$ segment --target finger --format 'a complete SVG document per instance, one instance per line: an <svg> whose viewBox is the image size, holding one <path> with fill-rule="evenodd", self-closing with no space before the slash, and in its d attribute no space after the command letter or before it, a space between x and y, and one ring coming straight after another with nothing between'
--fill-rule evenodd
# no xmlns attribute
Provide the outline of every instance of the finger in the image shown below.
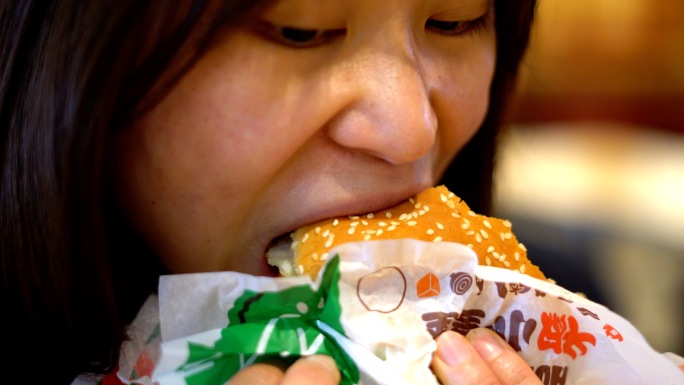
<svg viewBox="0 0 684 385"><path fill-rule="evenodd" d="M460 334L452 331L448 331L441 334L437 339L437 349L432 361L432 368L435 374L443 385L466 385L485 384L492 385L500 383L497 377L466 338Z"/></svg>
<svg viewBox="0 0 684 385"><path fill-rule="evenodd" d="M515 350L502 339L493 330L482 328L470 330L466 337L483 360L498 379L500 383L507 385L537 385L542 383L529 366Z"/></svg>
<svg viewBox="0 0 684 385"><path fill-rule="evenodd" d="M278 385L284 376L284 369L281 365L265 363L258 363L246 367L237 372L228 382L227 385Z"/></svg>
<svg viewBox="0 0 684 385"><path fill-rule="evenodd" d="M331 357L323 355L308 356L298 360L286 371L285 375L281 381L280 385L338 385L340 381L340 373L335 362Z"/></svg>

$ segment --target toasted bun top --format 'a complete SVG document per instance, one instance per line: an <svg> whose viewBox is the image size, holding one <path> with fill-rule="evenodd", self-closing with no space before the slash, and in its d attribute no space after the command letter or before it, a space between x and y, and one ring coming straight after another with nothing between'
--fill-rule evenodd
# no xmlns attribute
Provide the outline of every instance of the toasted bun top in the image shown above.
<svg viewBox="0 0 684 385"><path fill-rule="evenodd" d="M518 242L511 230L512 224L508 221L477 214L470 210L467 204L444 186L439 186L425 190L412 198L392 208L360 216L352 216L329 219L300 228L292 234L295 266L297 274L302 275L306 274L315 278L332 248L340 244L354 241L409 238L437 242L454 242L466 245L474 250L478 257L480 264L514 270L541 279L545 278L541 271L527 259L527 254L524 245Z"/></svg>

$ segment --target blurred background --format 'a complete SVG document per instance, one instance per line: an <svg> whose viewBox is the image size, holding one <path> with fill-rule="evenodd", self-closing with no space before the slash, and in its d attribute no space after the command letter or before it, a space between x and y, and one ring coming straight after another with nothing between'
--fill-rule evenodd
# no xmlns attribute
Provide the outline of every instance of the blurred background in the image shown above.
<svg viewBox="0 0 684 385"><path fill-rule="evenodd" d="M607 306L633 323L657 351L684 354L684 155L684 22L684 0L540 0L537 20L511 117L513 125L504 139L496 183L495 214L512 220L515 233L528 248L530 257L550 277L569 290L584 293L591 299Z"/></svg>

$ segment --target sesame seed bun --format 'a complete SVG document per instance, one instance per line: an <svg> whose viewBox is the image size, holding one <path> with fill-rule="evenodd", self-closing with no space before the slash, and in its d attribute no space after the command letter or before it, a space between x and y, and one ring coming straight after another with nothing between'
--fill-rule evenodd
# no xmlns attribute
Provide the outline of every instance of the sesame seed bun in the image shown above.
<svg viewBox="0 0 684 385"><path fill-rule="evenodd" d="M437 242L454 242L466 245L474 250L478 257L479 264L515 270L536 278L545 279L541 271L527 259L527 253L523 244L519 243L511 230L512 224L508 221L490 217L474 213L467 204L444 186L430 188L392 208L360 216L350 216L329 219L299 228L291 235L292 243L290 247L294 252L294 270L297 275L309 275L314 279L329 256L329 251L334 247L343 243L356 241L409 238Z"/></svg>

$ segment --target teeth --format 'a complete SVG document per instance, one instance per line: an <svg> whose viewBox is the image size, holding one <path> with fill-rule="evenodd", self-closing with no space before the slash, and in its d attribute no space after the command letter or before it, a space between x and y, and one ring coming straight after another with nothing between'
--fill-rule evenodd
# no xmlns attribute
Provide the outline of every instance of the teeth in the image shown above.
<svg viewBox="0 0 684 385"><path fill-rule="evenodd" d="M282 276L292 276L296 275L294 263L294 254L291 248L292 241L290 236L289 235L284 235L274 239L266 252L267 261L270 265L278 267L279 271Z"/></svg>

